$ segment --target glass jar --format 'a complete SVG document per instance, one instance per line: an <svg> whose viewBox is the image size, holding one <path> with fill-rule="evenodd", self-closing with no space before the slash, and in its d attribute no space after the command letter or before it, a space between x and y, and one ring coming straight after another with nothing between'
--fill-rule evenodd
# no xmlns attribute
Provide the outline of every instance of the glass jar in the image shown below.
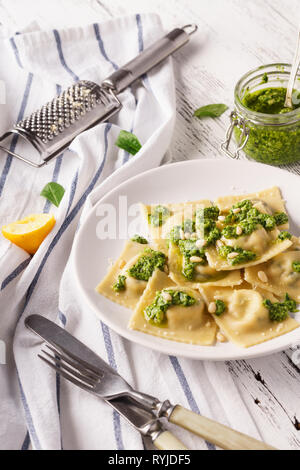
<svg viewBox="0 0 300 470"><path fill-rule="evenodd" d="M238 82L235 88L234 96L235 100L235 110L231 114L231 123L227 131L225 142L221 146L222 150L228 155L233 158L238 158L241 150L248 156L260 162L273 165L281 165L292 163L300 160L300 107L290 112L281 114L266 114L251 110L243 104L245 95L251 93L268 88L287 88L291 65L287 64L269 64L271 65L262 66L245 74ZM300 91L300 74L298 74L294 87L296 92L293 96L296 100ZM229 144L234 134L237 145L234 153L229 150Z"/></svg>

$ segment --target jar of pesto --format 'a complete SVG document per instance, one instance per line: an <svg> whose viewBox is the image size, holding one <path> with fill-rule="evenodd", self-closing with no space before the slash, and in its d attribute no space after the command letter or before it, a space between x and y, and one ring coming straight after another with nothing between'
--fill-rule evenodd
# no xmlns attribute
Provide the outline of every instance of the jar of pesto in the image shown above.
<svg viewBox="0 0 300 470"><path fill-rule="evenodd" d="M293 95L293 110L284 107L286 91L291 65L285 64L272 64L270 65L262 66L245 74L237 83L234 94L235 104L235 109L231 114L231 122L226 135L226 140L222 143L221 148L227 155L233 158L238 158L242 149L247 156L260 162L273 165L282 165L292 163L300 160L300 73L297 78ZM234 151L230 151L230 143L233 136L235 137L236 147Z"/></svg>

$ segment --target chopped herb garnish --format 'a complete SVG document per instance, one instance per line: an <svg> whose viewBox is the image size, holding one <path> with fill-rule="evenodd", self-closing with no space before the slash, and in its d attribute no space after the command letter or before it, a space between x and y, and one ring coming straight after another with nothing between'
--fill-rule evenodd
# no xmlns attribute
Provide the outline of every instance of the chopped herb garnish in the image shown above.
<svg viewBox="0 0 300 470"><path fill-rule="evenodd" d="M152 275L155 269L160 269L162 272L165 266L166 258L165 254L161 252L155 251L147 247L144 252L144 253L137 261L128 271L128 275L138 280L148 281Z"/></svg>
<svg viewBox="0 0 300 470"><path fill-rule="evenodd" d="M113 286L113 290L116 292L118 292L122 291L126 289L126 276L122 275L119 275L117 281Z"/></svg>
<svg viewBox="0 0 300 470"><path fill-rule="evenodd" d="M300 273L300 262L298 261L294 261L292 264L292 268L294 272Z"/></svg>
<svg viewBox="0 0 300 470"><path fill-rule="evenodd" d="M194 116L199 118L210 117L214 118L219 117L228 109L228 106L224 104L210 104L212 105L207 105L199 108L194 112Z"/></svg>
<svg viewBox="0 0 300 470"><path fill-rule="evenodd" d="M164 322L167 309L174 305L181 305L187 307L194 305L196 301L196 299L185 292L167 289L169 290L157 291L154 299L152 303L144 309L144 314L147 321L153 320L152 321L157 324L160 324Z"/></svg>
<svg viewBox="0 0 300 470"><path fill-rule="evenodd" d="M290 295L286 294L284 302L277 302L273 303L268 299L263 300L263 304L269 311L269 316L271 321L280 322L284 321L285 320L289 317L289 312L294 313L297 311L297 305L296 301L292 300L289 296Z"/></svg>
<svg viewBox="0 0 300 470"><path fill-rule="evenodd" d="M147 238L146 240L145 238L141 236L136 234L137 235L135 235L130 239L134 242L136 242L140 244L148 244Z"/></svg>
<svg viewBox="0 0 300 470"><path fill-rule="evenodd" d="M278 240L281 241L288 240L286 239L291 240L292 236L288 231L282 231L278 236Z"/></svg>
<svg viewBox="0 0 300 470"><path fill-rule="evenodd" d="M216 307L215 315L220 316L223 314L226 309L226 304L221 300L218 299L215 301Z"/></svg>
<svg viewBox="0 0 300 470"><path fill-rule="evenodd" d="M161 205L159 205L152 209L152 210L150 214L148 214L148 223L156 227L161 226L162 226L170 216L171 214L170 210L166 207Z"/></svg>
<svg viewBox="0 0 300 470"><path fill-rule="evenodd" d="M133 155L134 155L140 150L142 146L137 137L133 134L127 131L123 130L121 130L115 143L115 145Z"/></svg>
<svg viewBox="0 0 300 470"><path fill-rule="evenodd" d="M269 79L268 75L266 74L268 73L264 73L262 78L262 82L261 82L262 84L267 83L268 83Z"/></svg>
<svg viewBox="0 0 300 470"><path fill-rule="evenodd" d="M65 189L59 184L55 182L49 182L49 183L45 185L45 186L41 192L40 195L46 198L47 199L57 207L58 207L64 195L65 191Z"/></svg>

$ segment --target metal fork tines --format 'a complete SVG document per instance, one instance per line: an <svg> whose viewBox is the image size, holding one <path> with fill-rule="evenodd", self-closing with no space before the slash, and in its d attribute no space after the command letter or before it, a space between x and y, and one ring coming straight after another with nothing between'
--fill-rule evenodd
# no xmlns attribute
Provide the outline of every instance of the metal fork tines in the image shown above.
<svg viewBox="0 0 300 470"><path fill-rule="evenodd" d="M53 369L58 373L68 380L74 384L87 391L93 391L101 379L101 375L96 373L92 370L86 366L84 366L76 360L71 358L62 352L58 350L47 344L45 345L52 353L53 351L54 355L49 354L47 351L43 350L41 352L46 356L45 358L42 354L38 354L38 357L46 363Z"/></svg>
<svg viewBox="0 0 300 470"><path fill-rule="evenodd" d="M59 374L66 379L83 390L97 395L96 387L101 381L101 373L98 374L84 363L76 359L69 356L63 352L48 344L44 344L50 351L42 350L38 357ZM124 396L110 400L104 400L114 409L120 414L144 436L149 436L153 441L163 431L163 427L160 422L154 414L148 410L140 406L129 397Z"/></svg>

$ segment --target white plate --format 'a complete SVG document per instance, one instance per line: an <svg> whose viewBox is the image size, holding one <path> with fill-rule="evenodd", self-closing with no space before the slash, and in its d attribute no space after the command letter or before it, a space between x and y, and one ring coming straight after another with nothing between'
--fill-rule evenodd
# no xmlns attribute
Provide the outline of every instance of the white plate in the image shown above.
<svg viewBox="0 0 300 470"><path fill-rule="evenodd" d="M127 196L128 206L137 202L155 203L180 202L201 199L214 199L219 196L236 193L248 193L277 185L279 186L286 201L291 223L291 230L295 235L299 235L300 219L299 201L300 197L300 178L290 173L270 166L247 162L235 162L227 160L196 160L173 164L153 169L128 180L110 192L95 206L78 232L75 244L75 272L80 290L86 302L94 311L96 315L114 330L124 337L130 340L163 353L203 360L222 360L252 358L277 352L300 340L300 329L253 347L245 349L229 343L220 343L215 346L195 346L171 341L127 329L130 311L112 302L95 292L95 287L106 273L109 261L118 257L124 243L123 239L111 239L101 240L97 237L96 230L99 219L99 210L103 204L112 204L119 213L119 196Z"/></svg>

